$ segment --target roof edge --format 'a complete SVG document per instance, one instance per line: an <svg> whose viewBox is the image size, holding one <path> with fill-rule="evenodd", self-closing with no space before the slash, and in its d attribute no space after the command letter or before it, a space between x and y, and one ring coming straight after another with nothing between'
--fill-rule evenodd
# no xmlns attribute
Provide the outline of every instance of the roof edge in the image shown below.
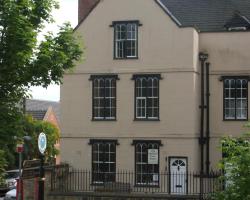
<svg viewBox="0 0 250 200"><path fill-rule="evenodd" d="M45 115L44 116L43 120L46 121L47 121L48 118L50 113L53 111L52 106L49 106L47 110Z"/></svg>
<svg viewBox="0 0 250 200"><path fill-rule="evenodd" d="M180 22L171 12L160 0L155 0L155 1L163 10L175 23L177 25L180 27L183 25L180 23Z"/></svg>
<svg viewBox="0 0 250 200"><path fill-rule="evenodd" d="M79 27L85 20L96 7L100 2L100 0L98 0L92 7L88 12L81 20L82 21L79 21L77 25L73 30L73 32L77 30Z"/></svg>

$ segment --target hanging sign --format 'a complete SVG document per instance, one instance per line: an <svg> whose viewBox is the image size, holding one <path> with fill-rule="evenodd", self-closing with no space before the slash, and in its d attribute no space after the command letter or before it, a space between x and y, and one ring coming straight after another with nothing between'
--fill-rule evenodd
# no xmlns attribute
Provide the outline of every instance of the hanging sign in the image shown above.
<svg viewBox="0 0 250 200"><path fill-rule="evenodd" d="M46 136L43 132L39 134L38 141L38 148L41 154L44 154L45 151L47 146L47 140Z"/></svg>
<svg viewBox="0 0 250 200"><path fill-rule="evenodd" d="M158 160L158 149L148 149L148 164L158 164L159 163Z"/></svg>

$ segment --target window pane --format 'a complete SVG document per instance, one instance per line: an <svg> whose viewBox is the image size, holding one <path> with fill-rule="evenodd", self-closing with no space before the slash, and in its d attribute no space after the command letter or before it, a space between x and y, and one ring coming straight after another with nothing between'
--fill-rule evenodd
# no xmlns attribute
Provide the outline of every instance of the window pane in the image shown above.
<svg viewBox="0 0 250 200"><path fill-rule="evenodd" d="M139 118L146 118L146 94L147 86L147 82L145 78L138 78L136 81L136 117Z"/></svg>
<svg viewBox="0 0 250 200"><path fill-rule="evenodd" d="M115 27L115 52L116 58L124 58L125 54L124 53L126 37L126 25L124 24L117 24Z"/></svg>
<svg viewBox="0 0 250 200"><path fill-rule="evenodd" d="M137 105L136 112L137 112L136 114L137 118L146 118L146 98L137 98L137 100L136 107Z"/></svg>
<svg viewBox="0 0 250 200"><path fill-rule="evenodd" d="M132 40L131 41L127 41L126 44L126 49L127 57L135 57L136 55L136 41Z"/></svg>
<svg viewBox="0 0 250 200"><path fill-rule="evenodd" d="M99 172L99 163L93 163L93 171L95 172Z"/></svg>
<svg viewBox="0 0 250 200"><path fill-rule="evenodd" d="M147 83L146 79L142 78L138 78L136 81L136 117L139 118L146 118L146 95Z"/></svg>
<svg viewBox="0 0 250 200"><path fill-rule="evenodd" d="M121 26L121 30L119 39L125 40L126 38L126 25L124 24L119 25Z"/></svg>
<svg viewBox="0 0 250 200"><path fill-rule="evenodd" d="M128 24L127 27L127 33L126 50L126 56L129 57L134 57L138 56L136 55L136 51L137 47L136 48L137 43L136 36L136 26L138 25L134 24Z"/></svg>
<svg viewBox="0 0 250 200"><path fill-rule="evenodd" d="M116 154L115 153L111 153L110 156L110 160L111 162L115 162L116 160Z"/></svg>
<svg viewBox="0 0 250 200"><path fill-rule="evenodd" d="M110 150L113 154L114 153L116 152L116 145L113 143L111 143Z"/></svg>
<svg viewBox="0 0 250 200"><path fill-rule="evenodd" d="M147 80L144 78L143 77L141 84L141 93L143 97L146 97L147 95Z"/></svg>
<svg viewBox="0 0 250 200"><path fill-rule="evenodd" d="M243 79L237 79L236 84L237 88L236 103L236 118L239 119L246 119L247 117L247 85L247 80Z"/></svg>
<svg viewBox="0 0 250 200"><path fill-rule="evenodd" d="M132 24L128 24L127 27L127 39L130 40L132 39L132 31L133 33L132 28Z"/></svg>
<svg viewBox="0 0 250 200"><path fill-rule="evenodd" d="M143 172L142 165L143 164L140 163L136 164L136 170L137 174L141 174Z"/></svg>
<svg viewBox="0 0 250 200"><path fill-rule="evenodd" d="M125 41L116 41L116 58L124 58L124 51L125 45Z"/></svg>
<svg viewBox="0 0 250 200"><path fill-rule="evenodd" d="M247 88L243 88L242 91L242 96L243 98L247 98L248 96L248 92Z"/></svg>
<svg viewBox="0 0 250 200"><path fill-rule="evenodd" d="M159 110L156 106L153 110L153 118L158 118L159 114Z"/></svg>
<svg viewBox="0 0 250 200"><path fill-rule="evenodd" d="M246 99L237 99L237 104L236 115L237 119L246 119L247 117L247 103Z"/></svg>
<svg viewBox="0 0 250 200"><path fill-rule="evenodd" d="M224 97L234 98L235 96L235 80L233 79L226 79L224 82L224 86L225 90L226 94L225 92L226 96Z"/></svg>
<svg viewBox="0 0 250 200"><path fill-rule="evenodd" d="M224 81L224 90L225 94L224 98L224 109L225 119L235 119L235 94L236 90L235 85L235 80L233 79L227 79L225 80Z"/></svg>
<svg viewBox="0 0 250 200"><path fill-rule="evenodd" d="M150 78L148 82L148 94L147 105L148 117L154 119L158 118L158 79L156 78Z"/></svg>
<svg viewBox="0 0 250 200"><path fill-rule="evenodd" d="M110 171L108 172L115 172L116 171L115 164L116 163L111 163L110 165L110 169L109 167Z"/></svg>
<svg viewBox="0 0 250 200"><path fill-rule="evenodd" d="M235 119L235 109L225 109L225 118L228 119Z"/></svg>
<svg viewBox="0 0 250 200"><path fill-rule="evenodd" d="M149 107L147 108L148 118L153 118L153 114L154 110L152 107Z"/></svg>
<svg viewBox="0 0 250 200"><path fill-rule="evenodd" d="M127 39L131 40L135 40L136 38L137 24L133 23L129 23L127 26Z"/></svg>
<svg viewBox="0 0 250 200"><path fill-rule="evenodd" d="M106 79L105 82L105 97L110 97L111 95L111 79Z"/></svg>
<svg viewBox="0 0 250 200"><path fill-rule="evenodd" d="M125 25L121 25L123 24L119 25L116 25L116 39L115 37L116 48L115 53L116 51L116 57L119 58L123 58L124 56L125 41L126 35L126 29Z"/></svg>
<svg viewBox="0 0 250 200"><path fill-rule="evenodd" d="M103 113L104 105L104 98L105 94L104 87L104 79L100 78L101 79L97 79L93 80L93 98L94 116L93 117L97 119L100 119L104 117L104 111Z"/></svg>
<svg viewBox="0 0 250 200"><path fill-rule="evenodd" d="M158 83L159 85L159 80L158 79L154 79L153 84L153 96L158 97L159 93L158 95L158 86L159 88Z"/></svg>
<svg viewBox="0 0 250 200"><path fill-rule="evenodd" d="M116 81L113 79L107 79L106 82L105 89L106 87L105 99L106 97L105 111L105 115L106 119L114 119L115 117L115 112L114 112L116 108L115 102L116 102L115 95L116 97Z"/></svg>
<svg viewBox="0 0 250 200"><path fill-rule="evenodd" d="M98 152L94 153L93 151L92 157L93 156L92 160L93 158L93 161L97 161L98 163L99 159L99 153Z"/></svg>

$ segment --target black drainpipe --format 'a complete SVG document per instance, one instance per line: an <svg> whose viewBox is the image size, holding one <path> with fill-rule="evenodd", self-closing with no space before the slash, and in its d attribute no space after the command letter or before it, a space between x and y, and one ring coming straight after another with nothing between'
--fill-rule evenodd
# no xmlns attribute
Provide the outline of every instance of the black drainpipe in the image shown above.
<svg viewBox="0 0 250 200"><path fill-rule="evenodd" d="M201 52L199 55L199 59L201 62L201 94L200 98L201 103L200 108L201 112L200 119L200 134L199 143L201 148L200 149L200 170L202 176L204 173L204 147L205 143L204 134L204 107L205 109L204 100L204 71L205 61L207 60L208 56L207 54Z"/></svg>
<svg viewBox="0 0 250 200"><path fill-rule="evenodd" d="M210 166L210 134L210 85L209 76L210 72L209 71L210 63L206 63L206 104L207 108L206 117L206 173L209 174Z"/></svg>

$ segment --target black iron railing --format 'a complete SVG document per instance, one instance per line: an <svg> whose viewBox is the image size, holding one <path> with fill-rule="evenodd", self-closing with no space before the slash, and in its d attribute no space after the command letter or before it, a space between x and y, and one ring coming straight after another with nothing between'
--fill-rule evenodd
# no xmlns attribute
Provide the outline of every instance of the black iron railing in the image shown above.
<svg viewBox="0 0 250 200"><path fill-rule="evenodd" d="M51 178L51 191L54 192L66 193L81 192L94 192L103 193L107 192L111 193L144 194L157 194L180 195L187 195L208 196L223 189L223 183L219 177L222 173L218 172L212 172L206 175L202 175L197 172L177 172L173 173L167 172L163 172L152 174L136 174L132 171L120 170L114 173L109 173L93 172L89 170L72 169L66 165L64 166L57 166L52 169Z"/></svg>

